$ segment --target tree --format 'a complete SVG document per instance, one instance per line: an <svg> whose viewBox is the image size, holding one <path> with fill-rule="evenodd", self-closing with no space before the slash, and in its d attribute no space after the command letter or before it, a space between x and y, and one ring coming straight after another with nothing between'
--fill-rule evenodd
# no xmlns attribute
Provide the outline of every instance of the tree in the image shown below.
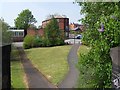
<svg viewBox="0 0 120 90"><path fill-rule="evenodd" d="M94 40L98 39L99 37L98 38L99 34L98 29L102 28L101 27L101 24L104 24L104 28L105 32L103 33L106 35L102 36L106 39L107 38L108 45L109 44L110 44L110 47L114 47L119 45L120 42L118 41L114 41L113 37L109 37L112 36L116 37L116 34L119 34L120 32L118 29L120 28L117 26L115 26L120 24L119 20L120 22L120 2L113 2L107 3L103 2L99 3L92 3L88 2L90 3L79 3L79 4L82 8L81 13L84 14L85 14L85 18L82 18L81 21L86 25L88 25L88 27L83 39L84 39L83 41L88 44L91 45L92 45ZM112 42L114 42L114 43L109 43L110 42L111 42L111 40L112 39ZM117 35L117 38L119 38L119 35ZM114 22L115 22L115 24L111 23ZM87 38L88 37L90 38Z"/></svg>
<svg viewBox="0 0 120 90"><path fill-rule="evenodd" d="M9 32L7 31L9 27L9 26L5 21L4 23L4 19L0 19L0 23L1 29L0 28L1 31L0 32L2 32L1 35L2 33L2 38L0 38L1 39L3 40L1 40L0 41L2 41L3 46L5 44L11 44L12 40L11 42L11 32Z"/></svg>
<svg viewBox="0 0 120 90"><path fill-rule="evenodd" d="M32 24L36 23L36 20L32 14L32 12L28 9L23 10L19 15L18 13L18 16L15 20L15 26L20 29L24 29L24 30L25 35L24 33L25 37L27 33L27 28Z"/></svg>
<svg viewBox="0 0 120 90"><path fill-rule="evenodd" d="M88 72L90 67L91 69L92 73L88 75L92 77L92 79L86 80L84 81L88 84L93 85L90 87L93 87L98 88L98 87L102 88L106 88L111 87L111 61L112 61L110 57L110 48L115 47L120 45L120 8L120 3L118 2L109 2L111 3L101 2L98 3L94 2L95 3L91 2L87 3L88 2L83 2L78 4L82 7L81 12L83 14L85 14L85 18L82 18L81 20L84 24L88 26L83 34L83 40L82 38L83 43L91 47L91 48L90 52L86 55L81 55L81 58L79 62L79 70L85 74L82 74L82 76L84 76L88 73L85 71L83 71L83 67L85 68L89 66L87 69ZM86 78L85 76L84 78Z"/></svg>
<svg viewBox="0 0 120 90"><path fill-rule="evenodd" d="M45 37L48 41L49 39L49 44L52 45L58 45L63 44L64 39L63 41L62 37L63 38L61 34L62 34L60 28L59 30L59 26L57 21L53 16L52 18L45 28Z"/></svg>

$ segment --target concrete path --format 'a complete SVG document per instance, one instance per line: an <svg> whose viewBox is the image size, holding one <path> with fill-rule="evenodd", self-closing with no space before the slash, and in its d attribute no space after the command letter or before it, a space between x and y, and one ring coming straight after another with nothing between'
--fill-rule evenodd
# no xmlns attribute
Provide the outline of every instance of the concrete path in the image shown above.
<svg viewBox="0 0 120 90"><path fill-rule="evenodd" d="M14 45L16 47L23 47L23 42L13 42L12 45Z"/></svg>
<svg viewBox="0 0 120 90"><path fill-rule="evenodd" d="M79 72L76 67L77 61L78 63L77 51L80 45L81 44L77 44L73 45L73 46L70 51L68 57L69 71L65 78L58 86L60 88L75 88L76 86L79 74Z"/></svg>
<svg viewBox="0 0 120 90"><path fill-rule="evenodd" d="M18 49L20 54L21 59L24 69L25 72L27 77L28 85L29 88L57 88L55 89L60 88L75 88L76 86L79 74L79 72L76 67L77 61L78 63L77 51L80 45L81 44L77 44L73 45L73 46L70 51L68 55L69 73L68 71L68 73L63 80L58 86L59 87L57 87L53 85L39 72L32 64L28 58L27 58L23 48L22 49L22 44L24 43L14 43L15 47L16 45Z"/></svg>
<svg viewBox="0 0 120 90"><path fill-rule="evenodd" d="M19 46L17 47L19 51L22 64L23 64L24 70L25 71L28 83L28 87L31 88L57 88L49 82L35 67L31 64L30 60L27 59L29 58L27 58L23 48Z"/></svg>

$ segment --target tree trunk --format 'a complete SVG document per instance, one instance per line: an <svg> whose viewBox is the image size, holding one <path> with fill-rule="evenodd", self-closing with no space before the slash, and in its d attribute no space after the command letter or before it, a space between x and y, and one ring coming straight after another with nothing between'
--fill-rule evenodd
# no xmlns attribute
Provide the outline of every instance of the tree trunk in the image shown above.
<svg viewBox="0 0 120 90"><path fill-rule="evenodd" d="M24 29L24 38L27 34L27 29Z"/></svg>

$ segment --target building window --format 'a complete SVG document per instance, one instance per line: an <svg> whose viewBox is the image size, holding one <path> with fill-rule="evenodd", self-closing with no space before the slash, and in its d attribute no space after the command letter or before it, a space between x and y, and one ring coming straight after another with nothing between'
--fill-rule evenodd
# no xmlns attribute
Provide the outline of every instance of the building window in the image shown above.
<svg viewBox="0 0 120 90"><path fill-rule="evenodd" d="M23 37L24 36L24 32L13 32L13 37Z"/></svg>
<svg viewBox="0 0 120 90"><path fill-rule="evenodd" d="M19 32L19 36L22 37L23 36L23 32Z"/></svg>
<svg viewBox="0 0 120 90"><path fill-rule="evenodd" d="M18 37L18 32L14 32L14 37Z"/></svg>

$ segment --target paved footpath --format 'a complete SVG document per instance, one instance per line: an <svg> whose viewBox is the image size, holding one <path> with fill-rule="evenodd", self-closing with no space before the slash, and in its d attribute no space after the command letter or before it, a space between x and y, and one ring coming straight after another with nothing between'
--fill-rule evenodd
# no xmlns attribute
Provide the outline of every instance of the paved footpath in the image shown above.
<svg viewBox="0 0 120 90"><path fill-rule="evenodd" d="M68 57L69 71L65 78L58 86L60 88L75 88L76 87L79 74L79 72L76 67L77 61L78 63L77 51L80 45L81 44L77 44L73 45L73 46L70 51Z"/></svg>
<svg viewBox="0 0 120 90"><path fill-rule="evenodd" d="M19 51L22 64L23 64L24 70L26 74L28 83L28 87L31 88L57 88L49 82L35 67L31 64L30 60L27 59L29 58L27 58L23 48L21 47L17 47Z"/></svg>
<svg viewBox="0 0 120 90"><path fill-rule="evenodd" d="M35 68L27 57L25 53L23 47L22 49L22 44L20 45L15 44L17 47L19 51L22 64L23 64L24 70L26 74L27 78L28 86L30 88L57 88L55 89L60 88L75 88L76 86L79 74L79 73L76 67L77 61L78 63L77 51L80 45L78 44L73 45L73 46L70 51L68 55L69 73L68 71L68 73L63 80L58 86L58 87L55 86L50 83L39 71Z"/></svg>

